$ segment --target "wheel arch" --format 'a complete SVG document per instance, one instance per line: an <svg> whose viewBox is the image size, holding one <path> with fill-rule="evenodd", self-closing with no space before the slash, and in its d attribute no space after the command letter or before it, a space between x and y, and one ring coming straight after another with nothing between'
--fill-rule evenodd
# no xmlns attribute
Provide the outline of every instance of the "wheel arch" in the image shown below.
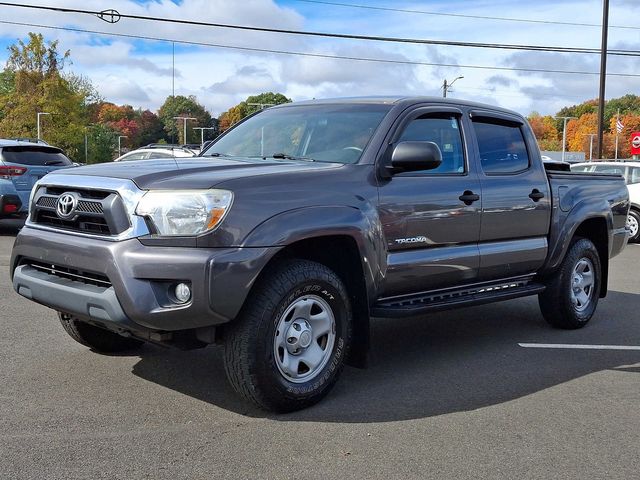
<svg viewBox="0 0 640 480"><path fill-rule="evenodd" d="M608 288L609 264L609 231L607 219L603 217L594 217L586 220L579 224L572 235L571 240L578 238L585 238L591 241L597 249L600 258L602 282L601 280L600 299L606 296Z"/></svg>

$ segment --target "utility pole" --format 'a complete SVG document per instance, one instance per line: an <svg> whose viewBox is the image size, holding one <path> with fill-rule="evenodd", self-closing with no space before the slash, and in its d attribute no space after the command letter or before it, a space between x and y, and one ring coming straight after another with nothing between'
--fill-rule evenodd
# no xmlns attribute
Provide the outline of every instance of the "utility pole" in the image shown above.
<svg viewBox="0 0 640 480"><path fill-rule="evenodd" d="M589 157L589 161L592 161L593 143L593 138L598 135L596 134L590 133L592 134L582 134L585 136L589 136L590 138L590 144Z"/></svg>
<svg viewBox="0 0 640 480"><path fill-rule="evenodd" d="M446 98L447 96L448 91L450 90L452 85L457 81L457 80L465 78L463 76L459 76L449 83L448 82L446 78L445 78L442 86L443 92L443 98Z"/></svg>
<svg viewBox="0 0 640 480"><path fill-rule="evenodd" d="M121 139L123 138L127 138L129 137L125 135L122 135L118 136L118 157L122 156L121 155Z"/></svg>
<svg viewBox="0 0 640 480"><path fill-rule="evenodd" d="M598 143L597 158L602 159L603 147L604 121L605 96L606 84L606 72L607 50L608 27L609 5L609 0L603 0L603 10L602 33L601 56L600 79L598 117Z"/></svg>
<svg viewBox="0 0 640 480"><path fill-rule="evenodd" d="M176 116L178 117L173 117L174 119L183 121L183 143L186 144L187 142L187 121L190 120L197 120L197 118L190 117Z"/></svg>
<svg viewBox="0 0 640 480"><path fill-rule="evenodd" d="M196 130L200 130L201 132L201 147L204 143L204 131L207 130L215 130L215 127L195 127L192 129Z"/></svg>
<svg viewBox="0 0 640 480"><path fill-rule="evenodd" d="M565 117L553 117L556 119L563 119L563 130L562 151L562 161L565 161L566 141L566 131L567 121L570 119L575 119L576 117L567 116Z"/></svg>
<svg viewBox="0 0 640 480"><path fill-rule="evenodd" d="M41 135L40 118L42 115L51 115L51 113L43 112L38 112L37 115L37 140L39 140L41 139Z"/></svg>

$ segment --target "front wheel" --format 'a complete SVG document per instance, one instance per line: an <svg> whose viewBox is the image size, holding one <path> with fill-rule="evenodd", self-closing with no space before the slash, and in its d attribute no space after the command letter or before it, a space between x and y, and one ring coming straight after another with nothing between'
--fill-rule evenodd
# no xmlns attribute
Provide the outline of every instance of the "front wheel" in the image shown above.
<svg viewBox="0 0 640 480"><path fill-rule="evenodd" d="M601 266L599 254L594 244L589 239L579 238L573 241L563 261L554 278L548 282L545 291L539 295L539 303L543 316L548 323L558 328L569 329L581 328L586 325L595 312L601 289Z"/></svg>
<svg viewBox="0 0 640 480"><path fill-rule="evenodd" d="M224 351L225 369L230 383L238 393L261 408L277 412L287 412L305 408L317 402L328 393L337 380L349 348L351 336L351 309L346 288L338 276L326 266L306 260L290 260L282 263L264 276L256 286L238 318L226 329Z"/></svg>
<svg viewBox="0 0 640 480"><path fill-rule="evenodd" d="M640 242L640 213L635 210L630 210L627 219L627 226L630 231L629 242Z"/></svg>

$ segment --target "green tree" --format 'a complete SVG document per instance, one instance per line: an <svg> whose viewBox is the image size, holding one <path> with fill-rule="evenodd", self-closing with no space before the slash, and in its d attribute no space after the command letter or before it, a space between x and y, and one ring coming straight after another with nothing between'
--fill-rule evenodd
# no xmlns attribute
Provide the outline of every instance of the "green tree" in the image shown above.
<svg viewBox="0 0 640 480"><path fill-rule="evenodd" d="M89 128L87 133L88 137L88 158L87 163L100 163L112 161L115 157L117 153L117 140L119 133L107 125L101 124L97 124Z"/></svg>
<svg viewBox="0 0 640 480"><path fill-rule="evenodd" d="M605 109L605 123L609 124L612 118L616 117L619 111L621 116L624 115L640 115L640 97L631 93L619 98L612 99L606 102Z"/></svg>
<svg viewBox="0 0 640 480"><path fill-rule="evenodd" d="M9 88L7 93L0 94L0 129L5 137L35 137L37 133L36 122L38 111L53 114L42 118L42 126L43 138L51 143L64 149L72 158L81 157L80 153L83 149L85 126L87 122L88 106L87 101L89 92L92 88L87 80L77 77L65 78L60 72L69 58L69 51L59 55L57 48L57 41L46 43L42 35L30 33L27 44L21 40L9 47L9 58L3 73L3 79L13 79L13 89ZM4 85L11 85L11 80L5 80Z"/></svg>
<svg viewBox="0 0 640 480"><path fill-rule="evenodd" d="M212 126L212 118L210 114L202 105L198 103L195 96L169 96L160 108L158 112L158 116L163 125L168 138L181 144L188 143L200 143L200 135L191 128L195 126L206 127ZM192 117L196 120L189 120L187 124L187 138L183 139L183 121L174 119L177 117Z"/></svg>
<svg viewBox="0 0 640 480"><path fill-rule="evenodd" d="M11 94L15 89L15 72L5 69L0 74L0 96Z"/></svg>

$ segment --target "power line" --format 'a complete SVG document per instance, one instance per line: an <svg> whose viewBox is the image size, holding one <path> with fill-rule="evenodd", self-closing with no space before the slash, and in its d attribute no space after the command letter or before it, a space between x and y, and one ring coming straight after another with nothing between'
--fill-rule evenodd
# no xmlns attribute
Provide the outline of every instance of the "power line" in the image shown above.
<svg viewBox="0 0 640 480"><path fill-rule="evenodd" d="M4 21L0 20L0 24L5 24L74 32L116 37L163 42L197 46L256 52L330 59L347 60L394 64L422 66L432 66L486 70L508 71L542 73L549 73L598 76L599 72L559 70L528 68L490 66L431 62L421 62L415 61L339 55L259 48L191 41L139 35L107 32L69 27L61 27L48 25L20 22ZM622 73L613 73L608 72L607 76L618 77L640 77L640 74Z"/></svg>
<svg viewBox="0 0 640 480"><path fill-rule="evenodd" d="M294 0L296 1L306 3L337 6L344 7L393 12L406 13L450 17L476 19L526 23L590 27L596 27L600 28L601 24L590 23L568 22L545 20L540 20L506 17L489 16L466 14L462 14L438 12L375 6L317 0ZM610 25L609 28L640 30L640 27L625 25Z"/></svg>
<svg viewBox="0 0 640 480"><path fill-rule="evenodd" d="M107 14L112 16L116 14L120 18L196 26L200 26L272 33L288 34L292 35L318 37L410 44L432 45L498 49L569 53L600 54L599 49L576 47L566 47L531 45L468 42L376 36L321 32L295 30L215 23L137 15L123 14L112 10L96 11L37 5L26 5L7 2L0 2L0 6L4 6L89 15L102 18ZM640 57L640 50L627 50L615 49L608 52L613 55Z"/></svg>

